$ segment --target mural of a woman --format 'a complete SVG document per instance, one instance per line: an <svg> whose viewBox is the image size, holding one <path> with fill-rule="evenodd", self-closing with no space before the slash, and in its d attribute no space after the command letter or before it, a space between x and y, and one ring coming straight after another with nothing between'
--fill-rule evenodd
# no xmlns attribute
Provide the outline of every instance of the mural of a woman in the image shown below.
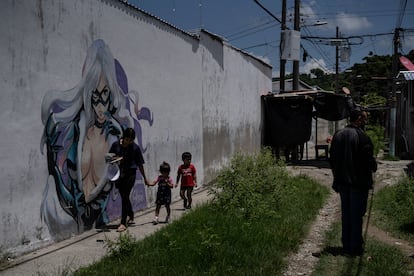
<svg viewBox="0 0 414 276"><path fill-rule="evenodd" d="M119 68L124 73L119 63L114 58L109 48L103 40L95 40L88 49L82 72L82 78L78 85L68 91L51 91L46 94L42 103L42 120L44 128L41 144L41 151L46 145L49 175L41 208L42 216L49 228L51 235L66 236L70 233L81 230L81 225L85 229L106 224L108 220L106 209L109 191L113 188L110 181L112 165L105 163L105 155L108 151L111 144L122 135L122 130L127 127L139 128L138 117L131 107L131 99L127 90L126 76L121 74L120 79ZM153 118L147 118L151 123Z"/></svg>

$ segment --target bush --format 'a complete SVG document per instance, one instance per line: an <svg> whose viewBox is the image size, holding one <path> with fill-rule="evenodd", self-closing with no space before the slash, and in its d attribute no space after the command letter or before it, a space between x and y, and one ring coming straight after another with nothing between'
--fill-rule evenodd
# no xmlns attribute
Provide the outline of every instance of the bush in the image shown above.
<svg viewBox="0 0 414 276"><path fill-rule="evenodd" d="M384 141L384 128L378 125L367 125L367 128L366 133L370 138L373 144L374 148L374 156L377 156L380 150L383 149L384 149L385 144Z"/></svg>
<svg viewBox="0 0 414 276"><path fill-rule="evenodd" d="M280 275L286 264L286 256L297 249L328 194L327 188L304 176L289 177L284 166L276 162L270 151L266 149L260 154L253 156L236 155L228 167L221 172L218 181L209 188L213 195L212 201L194 209L152 235L136 243L129 240L127 235L110 246L110 255L90 267L82 269L75 275L246 275ZM135 248L130 252L130 244Z"/></svg>
<svg viewBox="0 0 414 276"><path fill-rule="evenodd" d="M284 166L277 162L269 149L264 149L260 154L251 156L244 156L241 154L237 154L233 157L229 166L223 169L219 175L215 184L210 187L210 191L214 196L213 203L218 208L229 211L235 212L247 219L253 219L265 215L270 216L275 215L274 210L278 208L280 202L281 190L281 185L287 181L288 175ZM269 205L273 207L273 211L269 211Z"/></svg>
<svg viewBox="0 0 414 276"><path fill-rule="evenodd" d="M412 234L414 230L414 181L412 178L406 177L396 185L384 188L377 193L374 202L374 207L376 211L376 223L387 230L393 232L398 235L402 235L407 239L414 242L414 235Z"/></svg>
<svg viewBox="0 0 414 276"><path fill-rule="evenodd" d="M136 238L127 231L126 232L120 233L120 235L118 239L113 241L114 240L106 239L105 242L105 247L110 256L111 256L116 259L120 259L125 256L129 255L132 251L133 252L137 242Z"/></svg>

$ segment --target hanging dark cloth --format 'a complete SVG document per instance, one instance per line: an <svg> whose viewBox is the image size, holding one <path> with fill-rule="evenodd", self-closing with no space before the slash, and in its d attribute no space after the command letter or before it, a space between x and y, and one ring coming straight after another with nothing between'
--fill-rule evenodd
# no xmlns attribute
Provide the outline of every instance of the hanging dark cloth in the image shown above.
<svg viewBox="0 0 414 276"><path fill-rule="evenodd" d="M316 111L315 115L320 118L331 121L336 121L344 119L349 117L351 109L354 105L353 101L351 97L337 94L323 93L325 94L320 94L315 96L314 101L314 106Z"/></svg>
<svg viewBox="0 0 414 276"><path fill-rule="evenodd" d="M310 139L312 126L312 111L313 107L311 98L307 97L278 98L274 97L263 97L264 110L265 112L264 117L264 144L267 146L274 146L297 145L305 143Z"/></svg>

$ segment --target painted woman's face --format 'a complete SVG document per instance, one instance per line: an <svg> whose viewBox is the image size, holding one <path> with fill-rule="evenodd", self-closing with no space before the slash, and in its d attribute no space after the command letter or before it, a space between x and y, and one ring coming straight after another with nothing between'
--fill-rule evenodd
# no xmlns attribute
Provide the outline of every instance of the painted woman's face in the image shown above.
<svg viewBox="0 0 414 276"><path fill-rule="evenodd" d="M92 92L91 103L94 111L96 115L96 120L100 123L101 123L105 122L106 118L106 113L108 110L109 105L111 97L111 92L107 85L105 78L101 75L98 85L98 86L95 91Z"/></svg>

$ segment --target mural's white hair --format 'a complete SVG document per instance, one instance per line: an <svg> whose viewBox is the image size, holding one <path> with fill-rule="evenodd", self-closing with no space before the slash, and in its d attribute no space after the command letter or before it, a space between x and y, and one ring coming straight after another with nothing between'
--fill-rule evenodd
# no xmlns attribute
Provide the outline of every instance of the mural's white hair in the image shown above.
<svg viewBox="0 0 414 276"><path fill-rule="evenodd" d="M45 125L48 117L54 107L55 109L53 116L55 123L61 123L66 124L72 122L82 109L85 111L85 128L87 129L95 123L95 114L92 107L91 102L92 93L98 85L101 74L103 75L112 94L112 106L116 108L116 116L121 118L127 115L125 108L125 98L117 82L115 68L115 63L114 58L109 48L102 39L94 41L88 50L82 70L82 78L79 84L73 88L66 91L51 91L47 93L43 99L41 116L43 124Z"/></svg>

